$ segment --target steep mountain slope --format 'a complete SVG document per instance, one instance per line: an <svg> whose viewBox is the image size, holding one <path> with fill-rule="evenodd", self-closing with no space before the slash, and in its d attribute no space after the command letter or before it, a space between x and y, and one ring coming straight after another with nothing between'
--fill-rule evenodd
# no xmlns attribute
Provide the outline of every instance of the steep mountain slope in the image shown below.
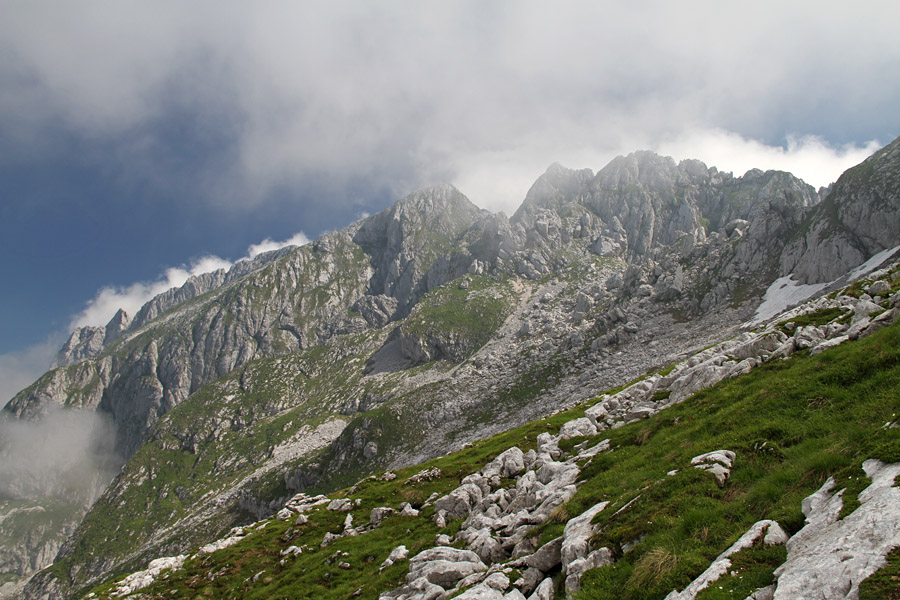
<svg viewBox="0 0 900 600"><path fill-rule="evenodd" d="M783 273L793 273L804 283L834 280L880 250L895 246L900 240L900 203L896 202L900 194L900 140L895 140L855 167L845 172L833 186L833 190L819 207L810 214L796 238L784 251L781 262Z"/></svg>
<svg viewBox="0 0 900 600"><path fill-rule="evenodd" d="M536 183L513 218L482 212L451 186L438 186L401 199L393 208L299 248L284 249L191 282L150 302L131 322L121 313L104 329L75 333L53 369L11 400L5 412L32 420L56 405L100 411L113 416L117 446L129 460L60 552L55 565L35 578L27 592L33 597L69 595L159 555L177 554L213 539L235 525L266 516L296 492L312 487L331 491L378 470L413 464L584 400L734 334L753 313L763 292L785 269L784 249L801 237L804 225L820 212L815 190L787 173L752 171L737 179L693 160L680 162L643 152L619 158L596 174L553 166ZM836 207L866 194L851 181L828 197ZM874 166L878 172L898 167L895 152ZM808 248L840 242L824 235L809 242ZM891 244L879 238L870 244L874 252ZM886 206L897 206L900 196L887 194Z"/></svg>
<svg viewBox="0 0 900 600"><path fill-rule="evenodd" d="M231 531L226 538L186 555L156 560L154 568L97 588L91 597L191 598L195 597L442 598L524 598L574 597L585 598L785 598L844 597L848 590L864 598L894 598L899 562L886 562L891 548L900 546L900 495L891 482L900 472L900 429L897 425L900 383L900 266L896 263L871 279L790 312L767 327L700 352L688 360L573 409L502 434L425 464L371 476L329 497L298 494L271 519ZM882 312L873 320L869 297L862 290L877 294ZM687 397L723 377L727 381Z"/></svg>

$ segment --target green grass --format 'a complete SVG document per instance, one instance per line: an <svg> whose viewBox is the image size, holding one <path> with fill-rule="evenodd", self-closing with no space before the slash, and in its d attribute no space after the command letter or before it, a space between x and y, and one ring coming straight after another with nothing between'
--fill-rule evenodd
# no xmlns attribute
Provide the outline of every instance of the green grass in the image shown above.
<svg viewBox="0 0 900 600"><path fill-rule="evenodd" d="M601 526L593 547L608 546L619 560L612 565L586 573L580 598L661 599L673 589L682 589L758 519L774 518L792 535L804 525L800 502L833 475L850 506L867 483L860 466L865 459L900 460L900 430L880 428L900 410L900 327L894 325L858 342L844 344L814 357L799 355L788 361L765 365L744 376L704 391L650 419L600 434L611 439L613 451L596 456L582 471L583 484L561 514L576 515L602 499L611 505L595 519ZM345 598L362 588L358 597L370 598L399 584L405 574L405 562L379 573L377 568L394 546L404 543L414 553L431 545L436 532L429 507L418 519L390 518L377 531L342 539L323 550L317 547L325 531L338 531L345 515L320 512L304 528L277 521L229 550L195 560L145 591L148 598L304 597ZM409 501L418 505L435 492L444 493L512 444L527 450L541 431L556 431L563 422L581 414L582 407L509 431L437 460L397 471L398 478L388 482L370 478L339 494L361 499L361 506L353 511L355 524L365 524L372 507ZM742 598L771 581L773 570L784 560L784 548L756 546L734 556L732 571L699 597L707 599ZM731 478L721 489L709 474L689 467L691 457L720 447L736 451L737 457ZM896 552L888 566L863 587L871 597L887 598L898 572ZM441 469L441 478L414 486L405 482L412 474L434 465ZM531 533L543 540L560 534L563 522L556 519ZM281 565L279 550L291 544L310 546L300 556ZM331 558L336 551L346 552L350 569L339 569ZM245 581L264 570L255 583Z"/></svg>
<svg viewBox="0 0 900 600"><path fill-rule="evenodd" d="M900 600L900 548L896 548L888 554L887 564L872 575L860 583L859 600Z"/></svg>
<svg viewBox="0 0 900 600"><path fill-rule="evenodd" d="M502 324L512 309L515 295L509 282L505 280L499 282L484 276L467 276L438 287L426 294L401 326L403 332L417 337L427 345L436 346L441 358L446 358L455 362L461 362L470 356L488 341ZM466 290L459 287L462 280L467 283Z"/></svg>
<svg viewBox="0 0 900 600"><path fill-rule="evenodd" d="M796 327L811 326L820 326L830 323L835 320L845 316L845 311L838 307L833 307L802 315L793 318L780 323L776 326L786 333L790 334L791 332L787 330L785 326L789 323L793 323Z"/></svg>
<svg viewBox="0 0 900 600"><path fill-rule="evenodd" d="M667 410L646 422L603 433L612 440L614 452L596 458L582 473L588 479L567 508L574 515L598 501L609 500L612 505L596 519L602 528L595 545L610 547L621 559L615 564L585 578L583 598L662 599L672 589L682 589L756 520L775 518L791 535L804 525L799 503L832 475L853 499L866 483L860 464L867 458L892 459L900 442L900 432L880 428L900 407L900 328L893 326L857 344L846 344L816 357L799 356L787 362L762 366L748 375L701 392L688 401ZM691 457L718 448L732 449L738 454L732 476L724 488L719 488L708 474L689 467ZM662 549L674 554L673 567L651 580L635 575L645 556ZM758 566L748 565L743 572L745 579L763 580L772 572L771 560ZM638 500L617 516L612 513L639 496ZM674 477L665 476L670 469L680 469ZM636 544L629 553L621 550L627 544ZM719 597L747 597L741 592ZM733 581L722 590L736 588ZM637 435L644 428L650 434Z"/></svg>

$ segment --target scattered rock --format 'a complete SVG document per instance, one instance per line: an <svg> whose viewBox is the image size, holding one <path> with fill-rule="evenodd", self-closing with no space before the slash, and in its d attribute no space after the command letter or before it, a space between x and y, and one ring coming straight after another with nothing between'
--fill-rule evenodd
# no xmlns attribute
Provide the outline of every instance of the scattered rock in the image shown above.
<svg viewBox="0 0 900 600"><path fill-rule="evenodd" d="M409 552L405 545L400 545L393 549L388 557L380 566L379 571L389 567L399 561L407 559Z"/></svg>
<svg viewBox="0 0 900 600"><path fill-rule="evenodd" d="M667 595L665 600L694 600L698 593L727 573L731 567L732 563L729 557L743 550L751 547L759 541L767 545L785 544L789 538L776 521L764 520L756 523L730 547L716 558L708 568L681 592L674 591ZM813 597L801 593L791 598L808 598Z"/></svg>
<svg viewBox="0 0 900 600"><path fill-rule="evenodd" d="M691 465L698 469L702 469L711 473L715 476L717 482L720 487L724 485L730 474L735 458L735 453L729 450L717 450L694 457L691 461Z"/></svg>
<svg viewBox="0 0 900 600"><path fill-rule="evenodd" d="M334 511L343 512L347 512L351 510L353 505L350 499L343 498L335 499L330 502L327 507L327 510Z"/></svg>

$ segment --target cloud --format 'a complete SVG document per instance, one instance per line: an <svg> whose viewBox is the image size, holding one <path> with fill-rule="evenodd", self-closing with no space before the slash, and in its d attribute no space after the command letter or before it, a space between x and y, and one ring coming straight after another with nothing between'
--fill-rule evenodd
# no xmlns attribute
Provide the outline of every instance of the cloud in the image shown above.
<svg viewBox="0 0 900 600"><path fill-rule="evenodd" d="M705 161L708 165L740 175L752 168L781 170L790 172L816 187L826 186L834 182L847 169L861 162L883 145L877 140L870 140L861 145L851 144L833 146L819 136L788 135L783 146L771 146L735 133L719 130L689 132L675 140L662 142L658 146L658 151L678 159L695 158Z"/></svg>
<svg viewBox="0 0 900 600"><path fill-rule="evenodd" d="M62 336L58 336L16 352L0 354L0 407L4 406L15 394L29 385L40 375L47 370L60 347L63 342Z"/></svg>
<svg viewBox="0 0 900 600"><path fill-rule="evenodd" d="M764 4L751 12L741 5L702 1L689 5L658 2L649 7L620 2L400 3L374 8L364 1L328 7L310 2L266 1L250 10L241 5L207 2L109 3L87 0L75 6L53 5L52 16L41 3L19 3L1 24L0 115L5 122L24 123L19 142L40 143L41 124L58 123L81 135L101 137L126 150L123 177L150 177L167 186L172 174L155 167L168 148L155 142L163 123L175 113L195 126L184 130L197 137L229 132L214 145L223 155L188 171L208 200L248 210L278 189L304 189L315 178L341 183L349 172L402 195L417 186L448 180L463 182L486 180L489 164L501 164L501 178L516 170L565 160L564 148L588 149L595 158L641 148L626 141L681 136L690 131L725 131L770 145L790 131L859 144L900 123L893 114L900 92L900 79L884 77L900 59L893 23L900 17L900 4L879 2L877 19L849 5L822 11L816 3ZM336 193L320 201L325 210L341 201ZM472 157L503 158L483 164Z"/></svg>
<svg viewBox="0 0 900 600"><path fill-rule="evenodd" d="M62 409L55 406L38 421L28 421L0 418L0 498L35 499L50 496L88 507L117 472L123 461L114 451L115 431L109 417L100 412Z"/></svg>
<svg viewBox="0 0 900 600"><path fill-rule="evenodd" d="M193 261L187 266L167 268L157 280L146 282L136 282L124 287L106 287L99 290L94 298L88 302L85 308L71 319L70 329L89 325L104 326L120 308L132 316L150 299L172 288L181 287L189 278L221 269L229 269L234 262L215 256L207 255ZM302 231L283 241L274 241L268 238L257 244L248 246L246 256L237 260L249 260L262 253L291 245L304 245L310 241Z"/></svg>
<svg viewBox="0 0 900 600"><path fill-rule="evenodd" d="M182 286L189 277L231 267L232 263L214 256L205 256L193 262L187 267L170 267L156 280L148 282L137 282L124 287L103 287L80 313L73 318L70 324L71 328L89 325L104 326L120 308L132 316L151 298L170 289Z"/></svg>
<svg viewBox="0 0 900 600"><path fill-rule="evenodd" d="M257 244L253 244L247 248L247 258L251 259L260 254L290 245L299 246L305 245L311 241L306 236L303 232L299 232L290 238L284 241L278 242L268 238Z"/></svg>
<svg viewBox="0 0 900 600"><path fill-rule="evenodd" d="M721 171L730 171L739 176L753 168L780 170L791 172L815 187L826 186L834 181L847 169L859 163L882 146L877 139L860 144L832 145L820 137L792 135L786 137L783 145L771 145L728 131L715 129L687 131L665 136L636 135L609 145L599 144L592 147L567 147L561 141L553 146L535 144L512 151L485 152L459 158L455 168L461 175L455 180L458 187L481 207L510 214L516 210L530 187L552 162L558 162L570 168L589 168L597 172L616 156L625 155L637 149L649 149L677 160L692 158L701 160ZM548 156L555 156L551 162L547 162Z"/></svg>

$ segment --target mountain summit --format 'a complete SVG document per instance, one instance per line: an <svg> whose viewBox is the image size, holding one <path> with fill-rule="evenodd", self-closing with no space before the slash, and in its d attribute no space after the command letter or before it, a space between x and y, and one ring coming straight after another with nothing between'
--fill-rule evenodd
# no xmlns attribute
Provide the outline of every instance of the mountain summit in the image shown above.
<svg viewBox="0 0 900 600"><path fill-rule="evenodd" d="M407 196L388 209L300 247L287 247L196 278L151 300L132 318L120 311L105 328L77 329L58 355L54 366L4 407L6 418L33 423L59 408L97 413L111 421L115 446L125 463L89 510L51 514L43 509L59 497L18 497L4 506L11 523L29 511L45 511L44 530L58 532L25 545L9 543L7 571L23 578L40 568L23 592L30 598L75 598L117 574L139 570L155 557L181 555L223 537L232 529L270 516L299 494L330 493L378 472L409 467L592 399L603 392L675 364L690 365L699 350L746 331L764 297L771 301L783 289L820 291L875 255L887 261L900 240L900 140L841 176L826 197L787 172L751 170L739 178L693 159L680 162L645 151L618 158L596 173L553 165L537 180L512 218L479 209L452 185L435 186ZM623 423L654 414L664 405L679 403L713 381L697 374L640 401L621 398ZM741 359L758 361L760 348L747 346ZM886 292L864 301L887 302ZM712 371L726 377L721 363Z"/></svg>

